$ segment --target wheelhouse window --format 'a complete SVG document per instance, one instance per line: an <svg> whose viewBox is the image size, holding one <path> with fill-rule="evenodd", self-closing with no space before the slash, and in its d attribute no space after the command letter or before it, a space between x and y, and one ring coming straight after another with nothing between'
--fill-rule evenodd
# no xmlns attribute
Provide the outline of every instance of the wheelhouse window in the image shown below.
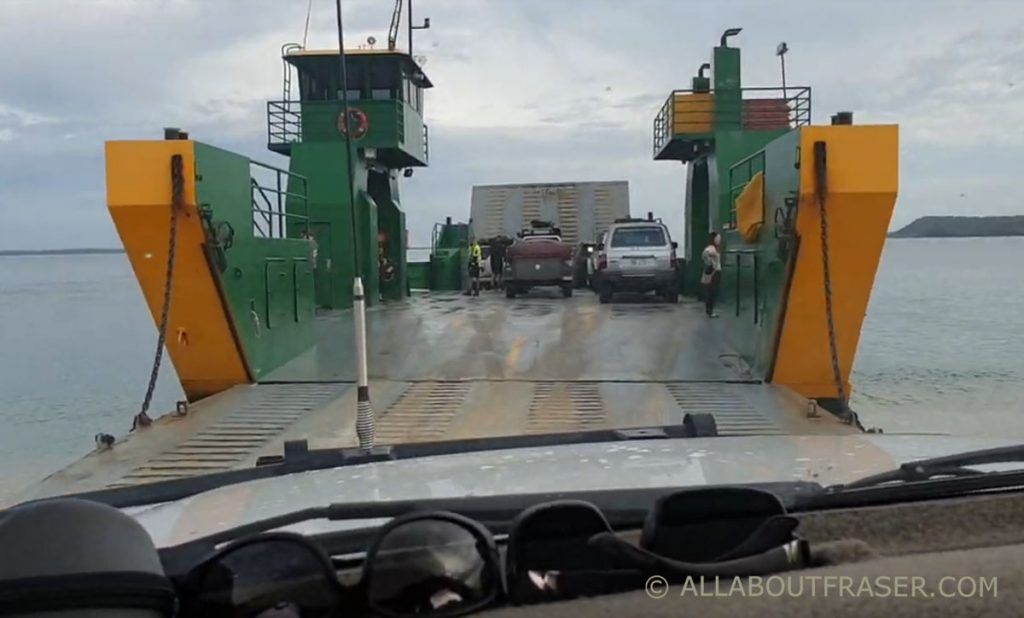
<svg viewBox="0 0 1024 618"><path fill-rule="evenodd" d="M305 72L300 72L299 76L299 80L301 95L303 100L312 101L320 101L327 100L329 91L326 83L321 82Z"/></svg>
<svg viewBox="0 0 1024 618"><path fill-rule="evenodd" d="M416 84L418 80L422 79L422 75L406 66L403 68L402 77L402 88L403 100L416 111L422 115L423 111L423 88Z"/></svg>
<svg viewBox="0 0 1024 618"><path fill-rule="evenodd" d="M401 99L401 73L397 64L391 58L378 58L369 66L370 78L370 90L372 99Z"/></svg>

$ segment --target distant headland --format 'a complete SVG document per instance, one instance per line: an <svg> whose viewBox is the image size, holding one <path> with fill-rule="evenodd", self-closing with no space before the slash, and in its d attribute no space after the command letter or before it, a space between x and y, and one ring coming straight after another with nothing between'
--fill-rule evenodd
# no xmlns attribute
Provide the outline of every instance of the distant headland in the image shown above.
<svg viewBox="0 0 1024 618"><path fill-rule="evenodd" d="M21 256L44 255L86 255L109 254L124 254L124 249L104 248L70 248L68 249L25 250L0 250L0 256Z"/></svg>
<svg viewBox="0 0 1024 618"><path fill-rule="evenodd" d="M889 238L997 237L1024 236L1024 215L1017 216L982 216L978 217L958 216L928 216L919 218L906 226L889 234Z"/></svg>

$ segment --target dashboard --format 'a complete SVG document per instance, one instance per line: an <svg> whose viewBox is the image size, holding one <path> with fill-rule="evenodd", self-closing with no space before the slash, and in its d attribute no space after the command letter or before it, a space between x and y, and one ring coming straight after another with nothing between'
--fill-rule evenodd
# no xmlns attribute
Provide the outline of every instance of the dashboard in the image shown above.
<svg viewBox="0 0 1024 618"><path fill-rule="evenodd" d="M736 582L707 580L680 585L650 587L644 590L530 607L507 607L485 612L491 618L598 616L699 616L703 618L759 616L815 617L894 616L1018 616L1024 599L1024 493L1007 493L883 506L797 514L800 534L811 543L813 567L761 578L740 578Z"/></svg>

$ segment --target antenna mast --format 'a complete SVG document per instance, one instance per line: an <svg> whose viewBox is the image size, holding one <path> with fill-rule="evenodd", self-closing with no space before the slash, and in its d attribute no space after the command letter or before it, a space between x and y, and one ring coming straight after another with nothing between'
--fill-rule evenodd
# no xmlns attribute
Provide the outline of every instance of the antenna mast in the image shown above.
<svg viewBox="0 0 1024 618"><path fill-rule="evenodd" d="M388 42L388 50L393 51L396 49L397 41L401 20L402 7L404 0L395 0L395 5L389 29Z"/></svg>
<svg viewBox="0 0 1024 618"><path fill-rule="evenodd" d="M304 31L302 42L302 48L305 49L306 47L309 29L311 13L312 5L313 0L309 0L307 8L307 13L305 22Z"/></svg>

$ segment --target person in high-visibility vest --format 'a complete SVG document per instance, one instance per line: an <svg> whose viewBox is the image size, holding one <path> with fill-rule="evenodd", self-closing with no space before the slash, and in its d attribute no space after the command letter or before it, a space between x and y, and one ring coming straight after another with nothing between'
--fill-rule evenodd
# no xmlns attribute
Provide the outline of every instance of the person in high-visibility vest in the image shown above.
<svg viewBox="0 0 1024 618"><path fill-rule="evenodd" d="M481 264L482 258L482 250L478 242L474 239L471 243L468 269L468 273L470 277L471 284L469 292L474 296L479 296Z"/></svg>

